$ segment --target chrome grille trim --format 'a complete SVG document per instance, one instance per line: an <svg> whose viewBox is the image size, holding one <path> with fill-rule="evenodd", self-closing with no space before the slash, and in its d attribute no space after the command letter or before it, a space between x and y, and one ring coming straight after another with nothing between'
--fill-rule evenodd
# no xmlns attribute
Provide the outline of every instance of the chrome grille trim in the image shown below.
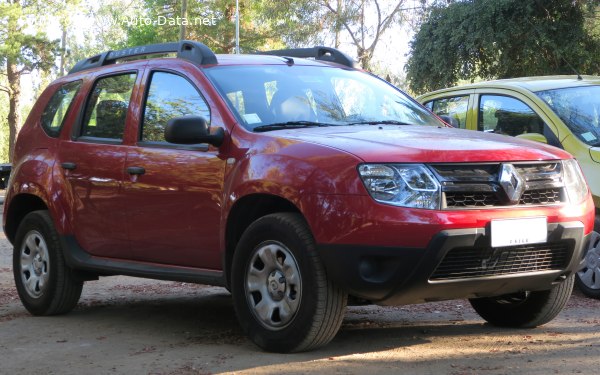
<svg viewBox="0 0 600 375"><path fill-rule="evenodd" d="M446 164L430 164L429 167L435 175L443 189L442 209L477 209L489 207L539 206L561 204L566 202L567 198L563 180L562 164L559 160L549 162L526 162L504 163L513 165L521 180L525 185L523 193L511 203L499 180L499 176L503 163L464 164L460 163Z"/></svg>

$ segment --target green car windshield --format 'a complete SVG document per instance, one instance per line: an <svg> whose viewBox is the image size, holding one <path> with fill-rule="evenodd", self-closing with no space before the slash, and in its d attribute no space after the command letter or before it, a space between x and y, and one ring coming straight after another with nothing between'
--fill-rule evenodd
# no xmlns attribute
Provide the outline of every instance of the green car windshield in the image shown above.
<svg viewBox="0 0 600 375"><path fill-rule="evenodd" d="M379 79L363 72L347 69L320 66L286 65L232 65L206 68L204 72L226 100L237 116L242 125L251 130L260 131L297 127L369 124L376 125L422 125L443 126L443 123L415 101L399 90Z"/></svg>
<svg viewBox="0 0 600 375"><path fill-rule="evenodd" d="M536 94L549 105L552 109L569 128L574 135L587 144L591 146L600 146L600 86L584 86L570 88L556 89L538 92Z"/></svg>

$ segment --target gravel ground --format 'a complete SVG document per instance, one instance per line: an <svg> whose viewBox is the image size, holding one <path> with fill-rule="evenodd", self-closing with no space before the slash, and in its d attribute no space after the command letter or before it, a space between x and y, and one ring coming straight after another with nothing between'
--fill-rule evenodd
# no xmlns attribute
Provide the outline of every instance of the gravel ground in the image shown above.
<svg viewBox="0 0 600 375"><path fill-rule="evenodd" d="M225 373L272 374L288 373L369 374L401 373L406 374L597 374L600 361L600 301L585 298L576 291L566 309L553 321L545 326L529 330L499 329L486 324L476 315L465 300L397 307L358 306L348 308L342 328L331 344L315 352L285 355L262 352L245 338L238 325L233 311L231 297L225 289L184 283L155 281L123 277L111 277L86 283L80 303L71 314L53 317L31 317L19 302L12 279L10 243L0 234L0 374L202 374Z"/></svg>

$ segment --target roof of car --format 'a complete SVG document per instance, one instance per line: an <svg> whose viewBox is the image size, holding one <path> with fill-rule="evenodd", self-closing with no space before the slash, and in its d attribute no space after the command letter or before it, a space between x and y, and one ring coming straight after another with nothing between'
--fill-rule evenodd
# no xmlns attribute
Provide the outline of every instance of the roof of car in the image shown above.
<svg viewBox="0 0 600 375"><path fill-rule="evenodd" d="M355 67L355 61L343 52L334 48L320 46L266 51L250 55L215 55L211 49L201 42L189 40L181 40L183 41L131 47L114 51L106 51L79 61L75 65L68 73L71 74L113 64L120 60L133 60L148 57L164 56L168 54L175 54L177 58L185 59L201 66L255 64L275 64L279 63L296 64L296 58L300 59L303 65L322 65L315 61L327 63L334 63L349 67ZM311 57L314 61L305 59Z"/></svg>
<svg viewBox="0 0 600 375"><path fill-rule="evenodd" d="M600 85L600 77L596 76L559 75L554 76L542 76L526 77L485 81L438 90L422 96L427 96L440 93L456 91L458 89L498 88L502 88L527 90L533 92L555 89L583 86Z"/></svg>
<svg viewBox="0 0 600 375"><path fill-rule="evenodd" d="M237 55L233 54L217 54L218 65L260 65L287 64L290 62L286 58L279 56L271 55L249 54L241 54ZM303 58L293 58L294 64L305 65L329 65L329 62L315 60Z"/></svg>

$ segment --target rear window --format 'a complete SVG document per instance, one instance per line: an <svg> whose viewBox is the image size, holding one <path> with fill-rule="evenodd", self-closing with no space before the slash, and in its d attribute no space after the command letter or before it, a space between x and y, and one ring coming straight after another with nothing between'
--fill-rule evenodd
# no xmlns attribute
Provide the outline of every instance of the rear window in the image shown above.
<svg viewBox="0 0 600 375"><path fill-rule="evenodd" d="M50 99L41 117L41 123L42 127L47 134L52 137L58 137L62 128L66 116L70 109L73 100L81 86L81 80L78 81L70 82L60 86Z"/></svg>
<svg viewBox="0 0 600 375"><path fill-rule="evenodd" d="M130 100L136 78L136 73L129 73L99 78L95 84L87 103L81 135L89 137L122 140Z"/></svg>

